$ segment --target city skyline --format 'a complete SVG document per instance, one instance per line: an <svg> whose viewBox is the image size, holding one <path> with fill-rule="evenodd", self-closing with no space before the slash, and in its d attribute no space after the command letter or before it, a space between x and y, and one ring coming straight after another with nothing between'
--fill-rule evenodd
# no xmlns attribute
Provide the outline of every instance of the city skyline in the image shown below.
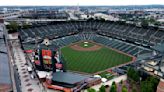
<svg viewBox="0 0 164 92"><path fill-rule="evenodd" d="M75 5L84 6L102 6L104 5L111 6L124 5L122 6L129 5L159 5L157 4L161 5L164 5L164 0L136 0L134 3L134 0L113 0L115 1L111 0L11 0L13 1L9 0L1 0L0 6L16 6L14 5L19 6L77 6Z"/></svg>

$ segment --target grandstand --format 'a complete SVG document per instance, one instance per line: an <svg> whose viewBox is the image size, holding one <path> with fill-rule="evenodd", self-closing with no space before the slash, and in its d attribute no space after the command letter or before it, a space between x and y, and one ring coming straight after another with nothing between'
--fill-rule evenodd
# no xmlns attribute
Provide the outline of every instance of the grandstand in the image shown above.
<svg viewBox="0 0 164 92"><path fill-rule="evenodd" d="M22 42L26 42L29 40L35 40L36 35L37 36L41 39L41 38L48 37L51 39L52 39L69 35L79 33L83 31L91 31L96 33L100 35L109 36L113 38L115 38L125 40L132 42L135 42L136 44L140 44L144 46L153 46L164 42L164 35L163 37L164 32L162 30L158 30L154 28L144 28L138 27L131 25L125 25L113 22L105 21L106 22L96 21L66 21L64 22L54 23L53 25L49 25L27 29L22 29L20 30L21 38L24 41Z"/></svg>
<svg viewBox="0 0 164 92"><path fill-rule="evenodd" d="M57 48L65 46L69 44L83 40L91 40L97 43L99 43L112 48L117 49L128 54L130 54L134 56L136 56L140 53L144 53L152 51L150 49L144 48L140 46L135 45L130 43L125 42L115 39L110 38L103 36L95 34L89 33L80 33L80 34L68 36L61 38L51 40L51 42L54 46L55 45L59 47ZM35 47L35 44L26 44L28 43L24 44L23 43L24 47L25 50L32 49Z"/></svg>

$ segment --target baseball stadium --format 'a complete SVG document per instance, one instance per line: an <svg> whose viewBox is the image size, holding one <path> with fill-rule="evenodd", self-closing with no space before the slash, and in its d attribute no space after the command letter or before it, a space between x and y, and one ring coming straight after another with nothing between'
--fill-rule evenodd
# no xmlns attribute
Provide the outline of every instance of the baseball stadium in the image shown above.
<svg viewBox="0 0 164 92"><path fill-rule="evenodd" d="M31 28L19 30L19 36L21 44L23 50L28 54L32 52L29 56L34 63L35 67L38 71L54 71L50 78L44 80L46 87L54 89L63 90L66 92L76 92L84 88L89 87L101 83L101 79L92 77L95 75L101 75L110 80L113 76L110 72L116 72L119 74L126 74L126 71L120 69L120 67L130 64L136 61L136 57L141 54L148 53L152 52L152 47L161 42L162 37L163 31L157 31L153 28L147 28L137 27L130 24L126 25L118 22L106 21L92 20L94 21L82 21L58 21L45 25L32 26Z"/></svg>

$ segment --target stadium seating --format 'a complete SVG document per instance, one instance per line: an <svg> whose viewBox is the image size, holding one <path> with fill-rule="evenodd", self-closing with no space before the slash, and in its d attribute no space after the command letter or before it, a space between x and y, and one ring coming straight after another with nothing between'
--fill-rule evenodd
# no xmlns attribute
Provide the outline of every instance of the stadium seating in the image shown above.
<svg viewBox="0 0 164 92"><path fill-rule="evenodd" d="M36 38L38 38L41 40L42 40L47 37L52 41L52 44L59 46L64 46L69 44L75 42L82 40L92 40L96 42L119 50L132 55L137 56L139 53L148 52L151 50L140 47L141 45L144 46L153 46L164 42L164 31L162 30L158 30L147 28L147 29L130 25L125 25L114 22L104 21L63 21L65 22L54 23L54 24L37 27L35 27L27 29L23 29L19 30L21 39L23 44L24 43L35 42ZM127 41L132 42L133 42L137 45L135 45L127 42Z"/></svg>
<svg viewBox="0 0 164 92"><path fill-rule="evenodd" d="M45 26L32 28L28 29L24 29L20 30L21 35L21 39L24 40L25 40L29 37L30 38L35 38L35 36L41 37L42 38L49 37L53 39L53 38L60 37L77 33L84 31L90 31L101 34L102 35L110 36L119 38L128 40L134 42L146 45L150 45L153 46L162 42L164 42L164 31L160 30L151 29L147 29L139 27L128 25L123 25L118 23L97 21L70 21L66 21L68 22L57 23L53 25L47 25Z"/></svg>
<svg viewBox="0 0 164 92"><path fill-rule="evenodd" d="M151 50L131 44L118 40L110 38L104 36L96 35L98 34L88 33L78 33L80 34L68 36L52 40L51 44L52 43L54 45L61 47L65 46L69 44L83 40L91 40L97 43L99 43L109 47L114 48L126 53L130 54L134 56L136 56L140 53L144 53L152 51Z"/></svg>

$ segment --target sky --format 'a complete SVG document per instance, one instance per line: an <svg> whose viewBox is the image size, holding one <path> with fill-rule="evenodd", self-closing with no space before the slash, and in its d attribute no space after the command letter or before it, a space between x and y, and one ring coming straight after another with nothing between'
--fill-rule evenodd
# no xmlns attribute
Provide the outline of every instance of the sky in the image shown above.
<svg viewBox="0 0 164 92"><path fill-rule="evenodd" d="M14 5L22 5L20 6L24 5L23 6L29 5L36 6L40 6L44 5L49 6L57 6L66 5L64 6L80 5L86 6L93 5L148 5L157 4L164 5L164 0L0 0L0 6L4 6L9 5L9 6Z"/></svg>

